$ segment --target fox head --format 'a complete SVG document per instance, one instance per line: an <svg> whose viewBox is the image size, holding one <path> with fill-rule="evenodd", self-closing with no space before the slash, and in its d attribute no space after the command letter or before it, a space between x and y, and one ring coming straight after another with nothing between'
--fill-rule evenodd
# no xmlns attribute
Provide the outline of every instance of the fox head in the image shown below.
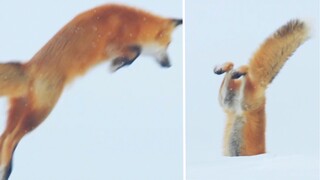
<svg viewBox="0 0 320 180"><path fill-rule="evenodd" d="M124 53L123 57L127 56L129 53L130 57L128 58L118 58L114 59L111 65L111 69L113 72L125 66L129 65L140 55L145 55L149 56L154 57L161 67L166 67L164 68L172 67L168 56L167 49L171 42L171 37L172 33L176 27L182 24L182 19L150 18L138 18L138 20L132 20L131 23L125 25L125 27L121 28L121 33L117 39L122 41L118 41L119 44L123 42L125 46L123 51L120 53Z"/></svg>
<svg viewBox="0 0 320 180"><path fill-rule="evenodd" d="M165 67L166 68L171 67L171 64L168 56L167 49L171 42L171 35L174 29L178 26L182 24L182 19L169 19L161 26L157 27L157 28L156 32L155 30L153 36L154 39L150 42L143 45L142 46L142 51L141 53L146 55L150 55L154 57L161 67Z"/></svg>

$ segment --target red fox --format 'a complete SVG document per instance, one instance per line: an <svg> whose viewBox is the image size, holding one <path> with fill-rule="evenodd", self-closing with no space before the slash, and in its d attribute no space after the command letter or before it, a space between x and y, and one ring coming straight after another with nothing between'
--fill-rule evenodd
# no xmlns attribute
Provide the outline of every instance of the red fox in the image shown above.
<svg viewBox="0 0 320 180"><path fill-rule="evenodd" d="M224 137L224 155L229 156L242 156L255 155L265 153L265 126L266 122L265 111L265 100L266 102L265 92L267 88L284 64L297 48L309 38L308 29L305 22L298 20L292 20L280 28L270 37L265 41L254 55L248 64L240 67L234 70L232 61L219 66L214 67L214 73L220 75L226 73L219 92L219 101L227 116L227 120Z"/></svg>
<svg viewBox="0 0 320 180"><path fill-rule="evenodd" d="M154 56L162 67L170 67L170 62L166 51L170 43L173 30L178 26L182 24L182 19L173 19L160 17L138 9L122 5L112 4L100 6L84 12L77 16L63 27L59 32L26 63L10 62L0 64L0 95L9 97L10 104L6 126L4 131L0 138L0 180L6 180L11 173L13 152L21 139L45 120L57 102L65 86L77 77L84 74L91 68L107 60L111 60L111 67L112 71L116 71L121 68L131 64L141 54Z"/></svg>

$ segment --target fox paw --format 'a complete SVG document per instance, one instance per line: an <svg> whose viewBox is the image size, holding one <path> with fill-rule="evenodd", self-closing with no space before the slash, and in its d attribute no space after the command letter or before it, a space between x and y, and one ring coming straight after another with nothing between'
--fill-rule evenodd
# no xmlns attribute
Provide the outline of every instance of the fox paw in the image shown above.
<svg viewBox="0 0 320 180"><path fill-rule="evenodd" d="M231 73L231 78L233 79L237 79L241 77L246 75L248 71L248 66L246 65L242 66L241 66L235 70L234 69Z"/></svg>
<svg viewBox="0 0 320 180"><path fill-rule="evenodd" d="M215 66L215 67L213 71L215 74L220 75L233 69L233 65L234 66L232 62L227 62L221 65Z"/></svg>
<svg viewBox="0 0 320 180"><path fill-rule="evenodd" d="M233 71L235 72L232 72L231 78L233 79L237 79L241 77L242 76L246 75L246 73L242 73L237 71Z"/></svg>
<svg viewBox="0 0 320 180"><path fill-rule="evenodd" d="M123 57L119 57L117 58L112 61L111 68L111 72L114 72L125 66L127 66L133 63L134 60L131 60L127 58Z"/></svg>

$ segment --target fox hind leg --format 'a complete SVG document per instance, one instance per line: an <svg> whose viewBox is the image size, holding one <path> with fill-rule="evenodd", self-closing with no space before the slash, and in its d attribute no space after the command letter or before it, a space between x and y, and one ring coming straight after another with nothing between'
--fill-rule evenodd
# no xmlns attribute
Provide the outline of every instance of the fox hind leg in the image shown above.
<svg viewBox="0 0 320 180"><path fill-rule="evenodd" d="M47 107L37 108L35 109L27 107L28 108L25 108L21 115L22 116L18 119L14 121L18 124L16 124L15 128L9 128L9 130L5 130L5 134L3 135L1 140L2 140L0 155L0 167L2 168L0 171L0 180L7 180L10 175L12 168L12 160L14 152L16 147L20 141L24 136L25 135L37 127L47 116L50 112L51 111L51 107ZM19 109L19 107L13 106L11 107L14 108L10 111L13 112L16 108ZM12 120L13 119L8 119L8 121Z"/></svg>
<svg viewBox="0 0 320 180"><path fill-rule="evenodd" d="M15 149L20 141L26 134L30 132L41 124L49 114L60 96L63 89L61 85L57 84L54 86L50 86L44 82L41 83L42 86L39 85L38 89L34 90L35 92L31 93L25 97L12 99L10 101L10 107L7 121L7 125L0 139L0 180L7 180L10 175L12 168L12 159ZM51 87L49 88L42 88L44 87Z"/></svg>
<svg viewBox="0 0 320 180"><path fill-rule="evenodd" d="M12 168L12 162L11 153L7 154L7 149L5 144L4 146L5 141L7 144L7 141L11 132L13 132L15 128L19 121L20 117L22 117L27 103L26 98L11 98L10 101L10 106L8 114L8 118L5 130L4 131L0 138L0 180L3 180L8 178L11 172ZM14 153L14 150L16 146L12 149Z"/></svg>

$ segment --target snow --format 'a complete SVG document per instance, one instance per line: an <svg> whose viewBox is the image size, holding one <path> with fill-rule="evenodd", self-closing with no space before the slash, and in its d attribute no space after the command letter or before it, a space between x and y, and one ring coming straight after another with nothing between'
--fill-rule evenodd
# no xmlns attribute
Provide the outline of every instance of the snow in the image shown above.
<svg viewBox="0 0 320 180"><path fill-rule="evenodd" d="M261 180L280 179L317 179L318 174L318 160L312 156L295 154L296 155L276 155L268 153L268 154L261 155L248 157L220 157L215 159L211 162L194 163L193 168L190 169L188 179L191 180L199 180L197 179L205 180L218 179L229 180L237 178L244 179L257 179Z"/></svg>

